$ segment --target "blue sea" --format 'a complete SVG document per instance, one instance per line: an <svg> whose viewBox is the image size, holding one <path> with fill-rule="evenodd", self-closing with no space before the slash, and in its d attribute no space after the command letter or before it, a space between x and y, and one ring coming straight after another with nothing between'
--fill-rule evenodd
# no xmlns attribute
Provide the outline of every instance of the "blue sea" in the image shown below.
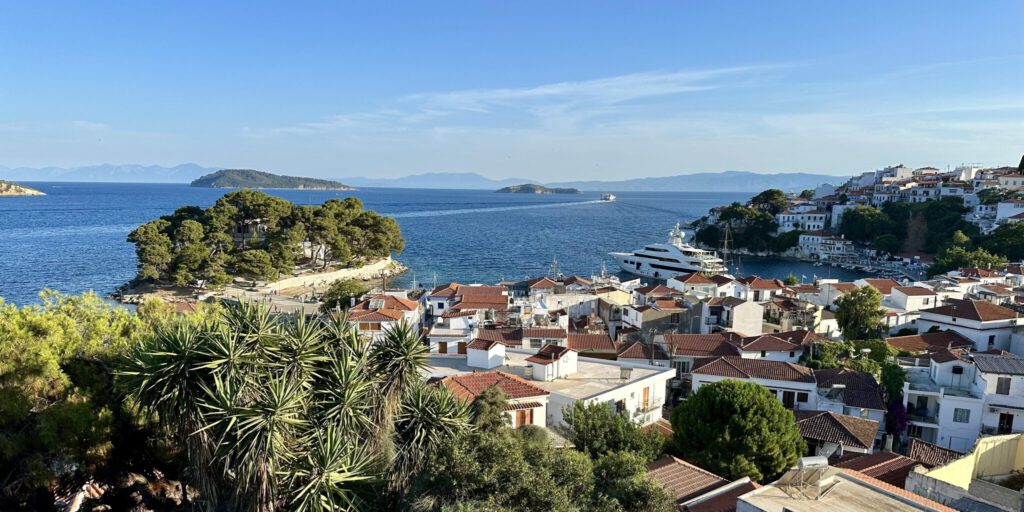
<svg viewBox="0 0 1024 512"><path fill-rule="evenodd" d="M617 268L607 252L634 250L648 243L663 242L675 222L688 222L706 214L710 207L749 199L748 193L620 192L616 202L599 202L599 193L560 195L501 194L486 190L366 189L354 191L318 191L272 190L266 192L302 204L320 204L329 199L356 196L369 208L397 218L406 241L406 250L396 257L411 269L396 282L409 287L414 280L427 286L454 280L467 283L491 283L547 273L555 259L563 273L589 276L599 272L603 263L613 273ZM44 287L71 294L92 290L105 296L135 275L136 261L133 245L126 241L127 234L139 225L186 205L209 207L226 191L169 184L26 183L47 196L0 198L0 298L19 304L38 302L38 294ZM815 274L847 279L859 276L855 273L791 261L743 258L740 272L780 278L792 273L812 279Z"/></svg>

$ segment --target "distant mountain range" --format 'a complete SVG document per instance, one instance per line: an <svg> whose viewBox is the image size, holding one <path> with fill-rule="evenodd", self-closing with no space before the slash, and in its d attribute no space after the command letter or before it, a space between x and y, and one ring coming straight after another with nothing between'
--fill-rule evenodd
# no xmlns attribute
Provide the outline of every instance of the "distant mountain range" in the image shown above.
<svg viewBox="0 0 1024 512"><path fill-rule="evenodd" d="M664 191L757 192L769 188L778 188L788 192L812 188L824 183L837 184L845 182L849 177L806 173L783 173L767 174L742 171L726 171L713 173L700 173L663 177L638 178L618 181L600 181L596 180L553 182L542 182L520 178L492 179L476 173L425 173L396 178L350 177L340 179L346 186L363 187L494 190L509 186L531 183L551 187L574 188L586 191ZM53 167L39 168L9 168L0 166L0 179L20 181L72 181L95 182L175 183L189 183L196 179L221 169L201 166L196 164L184 164L171 167L128 164L120 165L105 164L92 166L64 168Z"/></svg>
<svg viewBox="0 0 1024 512"><path fill-rule="evenodd" d="M200 166L196 164L183 164L171 167L153 165L149 166L133 164L102 164L100 165L64 168L58 167L32 168L25 167L11 168L0 166L0 179L23 181L103 182L140 183L187 183L219 169Z"/></svg>
<svg viewBox="0 0 1024 512"><path fill-rule="evenodd" d="M346 184L359 187L383 187L449 189L494 189L527 183L541 184L549 187L572 188L588 191L679 191L736 192L757 192L770 188L777 188L787 191L799 191L826 183L839 184L848 180L849 176L841 176L805 173L785 173L765 174L742 171L725 171L714 173L700 173L663 177L640 178L617 181L575 181L539 183L533 180L511 179L494 180L475 173L434 173L420 174L397 178L380 179L359 177L341 179Z"/></svg>

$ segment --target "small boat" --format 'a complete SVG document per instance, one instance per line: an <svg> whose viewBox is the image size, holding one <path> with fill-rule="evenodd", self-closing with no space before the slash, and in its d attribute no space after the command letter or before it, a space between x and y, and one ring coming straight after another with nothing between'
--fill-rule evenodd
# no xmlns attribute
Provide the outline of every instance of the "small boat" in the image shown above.
<svg viewBox="0 0 1024 512"><path fill-rule="evenodd" d="M612 194L608 193L606 193L602 195L600 200L603 201L611 202L616 200L616 196Z"/></svg>

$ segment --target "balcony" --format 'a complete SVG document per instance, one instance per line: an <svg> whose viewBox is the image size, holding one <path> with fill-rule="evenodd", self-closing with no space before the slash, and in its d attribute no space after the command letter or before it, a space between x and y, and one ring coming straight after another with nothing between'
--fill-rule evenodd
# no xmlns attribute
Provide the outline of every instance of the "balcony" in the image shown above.
<svg viewBox="0 0 1024 512"><path fill-rule="evenodd" d="M938 425L937 416L937 411L917 411L907 412L907 416L910 421L933 424L934 425Z"/></svg>

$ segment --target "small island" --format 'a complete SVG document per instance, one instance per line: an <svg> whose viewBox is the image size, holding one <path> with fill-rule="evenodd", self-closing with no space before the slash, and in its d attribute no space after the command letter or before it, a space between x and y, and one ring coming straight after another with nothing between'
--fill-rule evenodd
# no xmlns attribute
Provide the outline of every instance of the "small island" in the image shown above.
<svg viewBox="0 0 1024 512"><path fill-rule="evenodd" d="M47 195L42 192L28 187L27 187L11 182L0 180L0 197L11 196L9 197L18 196L42 196Z"/></svg>
<svg viewBox="0 0 1024 512"><path fill-rule="evenodd" d="M549 188L541 185L533 184L524 184L505 187L498 190L495 192L502 193L538 194L582 194L580 190L573 188Z"/></svg>
<svg viewBox="0 0 1024 512"><path fill-rule="evenodd" d="M246 169L225 169L201 177L191 182L191 187L218 188L285 189L328 190L353 190L353 188L336 181L321 179L277 175L268 172Z"/></svg>

